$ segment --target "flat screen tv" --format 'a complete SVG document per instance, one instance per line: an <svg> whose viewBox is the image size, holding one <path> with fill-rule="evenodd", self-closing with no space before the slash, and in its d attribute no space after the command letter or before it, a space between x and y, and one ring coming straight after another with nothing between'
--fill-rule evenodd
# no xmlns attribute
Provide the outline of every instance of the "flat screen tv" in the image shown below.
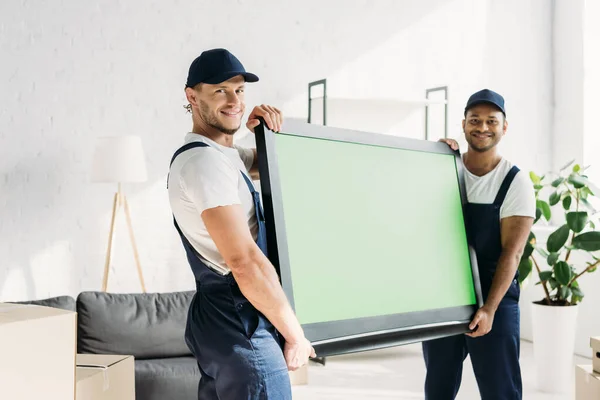
<svg viewBox="0 0 600 400"><path fill-rule="evenodd" d="M442 143L322 126L288 119L279 133L271 132L263 123L255 129L262 195L267 226L269 258L277 270L284 290L307 336L320 357L400 345L468 332L468 325L482 301L475 254L467 235L463 209L466 200L460 155Z"/></svg>

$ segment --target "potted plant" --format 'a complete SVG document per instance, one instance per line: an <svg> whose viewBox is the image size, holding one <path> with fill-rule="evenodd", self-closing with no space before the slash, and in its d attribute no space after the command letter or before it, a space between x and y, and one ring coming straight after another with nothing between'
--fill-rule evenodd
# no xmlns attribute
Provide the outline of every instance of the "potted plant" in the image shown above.
<svg viewBox="0 0 600 400"><path fill-rule="evenodd" d="M538 244L532 231L519 265L519 280L521 284L535 269L539 279L536 284L543 288L545 297L532 303L532 321L534 356L536 364L538 386L540 390L561 393L570 392L571 386L576 321L579 304L585 296L579 282L581 277L596 270L600 260L594 252L600 250L600 234L594 222L596 211L588 199L600 194L588 180L583 168L570 162L557 173L550 173L542 176L530 171L530 177L534 185L537 209L534 225L543 219L549 222L554 214L560 224L548 237L545 244Z"/></svg>

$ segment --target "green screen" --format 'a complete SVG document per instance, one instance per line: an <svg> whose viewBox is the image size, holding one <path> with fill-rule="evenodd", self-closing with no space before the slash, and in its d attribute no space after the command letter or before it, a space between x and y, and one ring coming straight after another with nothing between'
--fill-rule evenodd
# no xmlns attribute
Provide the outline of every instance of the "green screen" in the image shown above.
<svg viewBox="0 0 600 400"><path fill-rule="evenodd" d="M470 305L476 302L457 177L455 156L392 148L311 138L279 133L275 135L275 148L278 160L283 210L285 223L296 313L302 324L341 320Z"/></svg>

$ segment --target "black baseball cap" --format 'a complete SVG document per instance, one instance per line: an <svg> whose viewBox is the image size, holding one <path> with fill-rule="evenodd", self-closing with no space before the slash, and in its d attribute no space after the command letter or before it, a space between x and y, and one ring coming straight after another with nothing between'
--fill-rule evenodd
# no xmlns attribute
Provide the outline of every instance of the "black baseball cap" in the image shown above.
<svg viewBox="0 0 600 400"><path fill-rule="evenodd" d="M231 78L238 75L242 75L246 82L256 82L260 79L254 74L247 72L242 64L232 53L225 49L221 48L217 48L202 52L191 64L189 70L186 87L193 87L199 83L218 84Z"/></svg>
<svg viewBox="0 0 600 400"><path fill-rule="evenodd" d="M504 98L500 94L488 89L484 89L471 95L467 102L464 112L465 116L466 116L468 110L473 107L479 104L486 103L491 104L495 106L506 116L505 108L504 103Z"/></svg>

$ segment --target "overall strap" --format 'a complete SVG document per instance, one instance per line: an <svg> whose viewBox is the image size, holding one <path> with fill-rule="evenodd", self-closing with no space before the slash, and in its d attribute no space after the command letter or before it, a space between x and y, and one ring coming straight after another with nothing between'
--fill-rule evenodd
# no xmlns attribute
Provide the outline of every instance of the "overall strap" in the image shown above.
<svg viewBox="0 0 600 400"><path fill-rule="evenodd" d="M240 170L240 174L241 173L253 197L255 205L258 221L264 221L264 213L258 199L258 193L255 189L250 179L244 172ZM200 147L212 147L208 144L203 142L196 142L198 141L188 143L179 148L174 154L171 160L170 167L178 155L190 149ZM167 178L167 189L168 187L168 176Z"/></svg>
<svg viewBox="0 0 600 400"><path fill-rule="evenodd" d="M515 164L508 173L503 181L501 186L494 201L494 204L500 206L503 202L505 198L509 188L517 173L520 171L518 167Z"/></svg>
<svg viewBox="0 0 600 400"><path fill-rule="evenodd" d="M263 208L262 207L259 193L255 189L253 184L249 177L242 171L240 171L252 195L255 208L255 213L258 221L263 222L265 221Z"/></svg>
<svg viewBox="0 0 600 400"><path fill-rule="evenodd" d="M170 164L170 168L178 155L190 149L200 147L210 147L209 145L203 142L191 142L184 145L177 150L174 154L172 158ZM168 188L168 182L170 173L169 175L168 173L167 180L167 190Z"/></svg>
<svg viewBox="0 0 600 400"><path fill-rule="evenodd" d="M197 142L191 142L184 145L177 150L173 156L171 160L170 165L171 166L177 156L187 150L198 147L210 147L209 145L203 142L199 142L195 141Z"/></svg>

